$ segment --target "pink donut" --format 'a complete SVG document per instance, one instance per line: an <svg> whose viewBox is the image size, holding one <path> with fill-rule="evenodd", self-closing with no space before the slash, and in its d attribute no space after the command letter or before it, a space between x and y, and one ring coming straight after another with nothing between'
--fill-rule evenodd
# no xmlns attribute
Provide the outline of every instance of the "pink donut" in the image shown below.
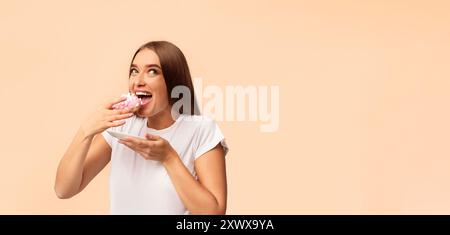
<svg viewBox="0 0 450 235"><path fill-rule="evenodd" d="M120 109L131 108L141 105L142 100L135 95L130 93L129 93L127 94L122 95L122 97L127 97L127 99L119 103L113 105L112 108L115 109Z"/></svg>

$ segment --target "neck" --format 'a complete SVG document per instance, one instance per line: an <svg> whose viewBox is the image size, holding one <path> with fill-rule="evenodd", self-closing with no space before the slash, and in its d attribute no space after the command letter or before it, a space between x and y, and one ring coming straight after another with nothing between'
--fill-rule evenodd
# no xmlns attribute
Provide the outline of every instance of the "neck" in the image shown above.
<svg viewBox="0 0 450 235"><path fill-rule="evenodd" d="M171 112L171 108L169 105L167 108L155 115L150 117L148 117L147 124L148 127L154 129L159 130L167 128L171 126L175 121L172 117Z"/></svg>

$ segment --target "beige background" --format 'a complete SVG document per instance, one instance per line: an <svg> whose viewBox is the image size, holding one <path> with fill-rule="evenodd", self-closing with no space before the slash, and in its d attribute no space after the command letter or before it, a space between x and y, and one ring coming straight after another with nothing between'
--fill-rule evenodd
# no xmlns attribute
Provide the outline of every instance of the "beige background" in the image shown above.
<svg viewBox="0 0 450 235"><path fill-rule="evenodd" d="M179 46L187 57L193 77L203 77L205 85L280 85L280 130L275 133L261 133L257 122L219 122L231 148L227 161L229 187L228 214L450 214L450 112L448 106L450 98L450 18L448 1L221 1L0 1L0 104L1 110L0 135L0 214L108 214L108 170L104 171L80 194L69 200L58 200L53 191L54 178L58 162L82 121L102 102L127 90L127 71L132 54L138 46L149 40L169 40Z"/></svg>

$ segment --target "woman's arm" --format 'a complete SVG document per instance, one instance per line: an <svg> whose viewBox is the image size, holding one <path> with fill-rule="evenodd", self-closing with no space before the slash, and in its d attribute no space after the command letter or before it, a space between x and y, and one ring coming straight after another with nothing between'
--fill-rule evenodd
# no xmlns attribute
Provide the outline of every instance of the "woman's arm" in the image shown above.
<svg viewBox="0 0 450 235"><path fill-rule="evenodd" d="M187 209L193 214L225 214L226 210L227 192L226 172L224 151L221 145L219 143L216 147L199 157L195 162L195 169L198 177L198 181L192 176L179 157L175 155L167 158L163 163L174 185L177 192Z"/></svg>
<svg viewBox="0 0 450 235"><path fill-rule="evenodd" d="M70 198L78 193L107 165L110 160L111 154L111 149L104 139L101 133L108 128L124 125L126 119L132 116L139 107L130 108L119 110L111 110L114 105L126 99L126 97L120 97L109 102L100 108L87 120L82 124L69 147L61 160L57 170L54 189L56 194L59 198Z"/></svg>
<svg viewBox="0 0 450 235"><path fill-rule="evenodd" d="M145 135L146 140L133 137L126 137L118 142L123 144L136 152L146 159L151 160L160 161L166 169L177 192L186 208L193 214L225 214L226 210L226 198L227 190L225 162L225 154L221 144L216 145L215 147L198 158L195 162L195 169L198 177L198 181L193 177L181 160L177 153L172 147L168 141L161 137L149 134Z"/></svg>
<svg viewBox="0 0 450 235"><path fill-rule="evenodd" d="M108 163L110 161L111 149L102 136L99 134L94 137L84 135L84 132L80 129L77 133L68 149L61 160L57 171L54 189L57 196L62 199L70 198L84 189L88 184Z"/></svg>

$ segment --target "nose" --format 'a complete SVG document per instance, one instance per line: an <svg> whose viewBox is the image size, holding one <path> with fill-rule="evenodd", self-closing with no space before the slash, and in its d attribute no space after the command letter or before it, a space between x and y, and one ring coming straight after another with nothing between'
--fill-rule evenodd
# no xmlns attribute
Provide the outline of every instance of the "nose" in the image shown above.
<svg viewBox="0 0 450 235"><path fill-rule="evenodd" d="M143 76L144 75L138 75L137 77L136 75L132 81L132 83L130 83L129 92L132 93L138 89L144 86L145 86L145 82Z"/></svg>
<svg viewBox="0 0 450 235"><path fill-rule="evenodd" d="M139 75L135 77L133 84L133 86L140 87L144 85L145 85L144 77L143 74L139 74Z"/></svg>

